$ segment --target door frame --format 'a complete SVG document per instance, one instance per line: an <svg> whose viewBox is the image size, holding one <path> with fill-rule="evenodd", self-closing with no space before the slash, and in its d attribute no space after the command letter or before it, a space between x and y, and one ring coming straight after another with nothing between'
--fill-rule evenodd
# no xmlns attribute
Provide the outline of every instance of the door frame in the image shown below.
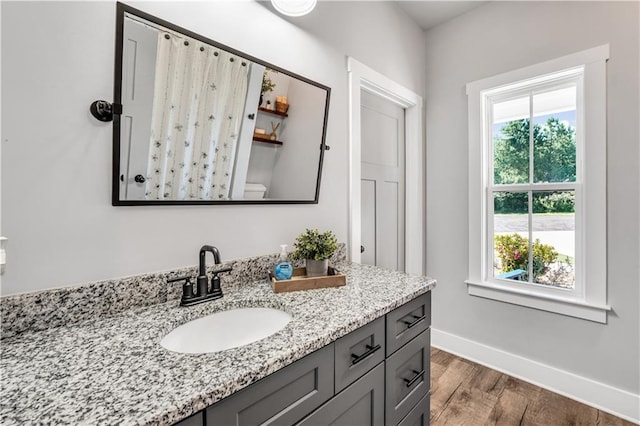
<svg viewBox="0 0 640 426"><path fill-rule="evenodd" d="M359 263L361 259L360 251L361 241L361 109L360 91L364 90L393 102L405 109L405 273L424 275L425 224L424 169L423 116L423 100L421 96L349 56L347 66L349 81L349 230L348 252L350 260Z"/></svg>

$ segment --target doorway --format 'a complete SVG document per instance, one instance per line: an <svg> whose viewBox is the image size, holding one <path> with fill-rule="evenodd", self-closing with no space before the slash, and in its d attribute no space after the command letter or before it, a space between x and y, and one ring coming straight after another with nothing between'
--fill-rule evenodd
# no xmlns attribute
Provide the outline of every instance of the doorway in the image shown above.
<svg viewBox="0 0 640 426"><path fill-rule="evenodd" d="M378 266L404 271L413 274L424 274L425 218L424 149L422 123L422 97L352 58L348 58L350 125L349 152L350 156L349 219L349 259L358 263L372 263L370 256L371 250L375 252L375 261ZM402 111L404 118L404 153L398 152L398 164L405 163L402 182L382 184L392 194L395 190L397 202L392 210L385 204L375 209L374 215L363 213L363 207L368 211L372 210L371 204L380 204L375 199L385 195L378 195L376 185L381 185L377 179L372 179L369 173L370 153L369 142L362 139L374 131L369 109L363 114L363 106L372 102L386 104ZM389 240L383 237L391 227L398 229L397 238L393 244L397 246L396 256L387 251ZM386 144L377 147L384 153L392 149ZM381 237L383 242L377 244L373 241ZM367 128L363 130L363 116ZM386 194L386 198L391 199L393 195ZM367 245L374 248L367 252ZM372 237L372 230L378 236ZM390 258L397 259L391 264ZM381 162L390 162L383 158Z"/></svg>

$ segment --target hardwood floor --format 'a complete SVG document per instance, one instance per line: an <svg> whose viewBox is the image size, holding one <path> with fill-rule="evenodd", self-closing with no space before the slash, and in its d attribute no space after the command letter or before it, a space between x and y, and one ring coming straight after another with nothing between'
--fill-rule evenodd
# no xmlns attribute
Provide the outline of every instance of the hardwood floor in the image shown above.
<svg viewBox="0 0 640 426"><path fill-rule="evenodd" d="M631 423L570 399L440 350L431 348L431 426L453 425L457 426L496 425L563 426L568 425L633 426Z"/></svg>

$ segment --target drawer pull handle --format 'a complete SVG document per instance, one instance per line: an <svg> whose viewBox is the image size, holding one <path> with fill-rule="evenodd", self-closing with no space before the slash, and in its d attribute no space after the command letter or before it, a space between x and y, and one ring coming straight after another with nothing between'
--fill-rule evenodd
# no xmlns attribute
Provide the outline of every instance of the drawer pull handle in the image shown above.
<svg viewBox="0 0 640 426"><path fill-rule="evenodd" d="M425 372L424 369L420 371L412 370L415 375L412 379L403 379L406 383L406 387L411 387L419 378L423 376Z"/></svg>
<svg viewBox="0 0 640 426"><path fill-rule="evenodd" d="M425 315L419 316L413 315L413 319L414 317L415 319L413 322L409 321L403 321L406 325L407 323L407 328L411 328L418 324L420 322L425 319Z"/></svg>
<svg viewBox="0 0 640 426"><path fill-rule="evenodd" d="M364 353L360 355L352 354L350 355L354 358L352 361L352 365L355 365L360 362L367 358L380 349L381 349L381 345L379 344L374 346L366 345L366 347L368 350Z"/></svg>

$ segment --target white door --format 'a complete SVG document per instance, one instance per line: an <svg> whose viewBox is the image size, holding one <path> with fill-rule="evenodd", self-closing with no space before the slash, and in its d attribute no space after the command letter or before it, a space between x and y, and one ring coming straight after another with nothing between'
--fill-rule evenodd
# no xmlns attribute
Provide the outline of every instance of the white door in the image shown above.
<svg viewBox="0 0 640 426"><path fill-rule="evenodd" d="M400 271L405 270L405 225L404 221L405 213L405 112L403 108L388 100L361 90L361 237L362 263Z"/></svg>
<svg viewBox="0 0 640 426"><path fill-rule="evenodd" d="M125 18L123 44L122 100L123 110L121 120L120 184L120 198L128 200L145 200L146 187L145 182L148 164L155 79L155 71L158 31L142 23Z"/></svg>

